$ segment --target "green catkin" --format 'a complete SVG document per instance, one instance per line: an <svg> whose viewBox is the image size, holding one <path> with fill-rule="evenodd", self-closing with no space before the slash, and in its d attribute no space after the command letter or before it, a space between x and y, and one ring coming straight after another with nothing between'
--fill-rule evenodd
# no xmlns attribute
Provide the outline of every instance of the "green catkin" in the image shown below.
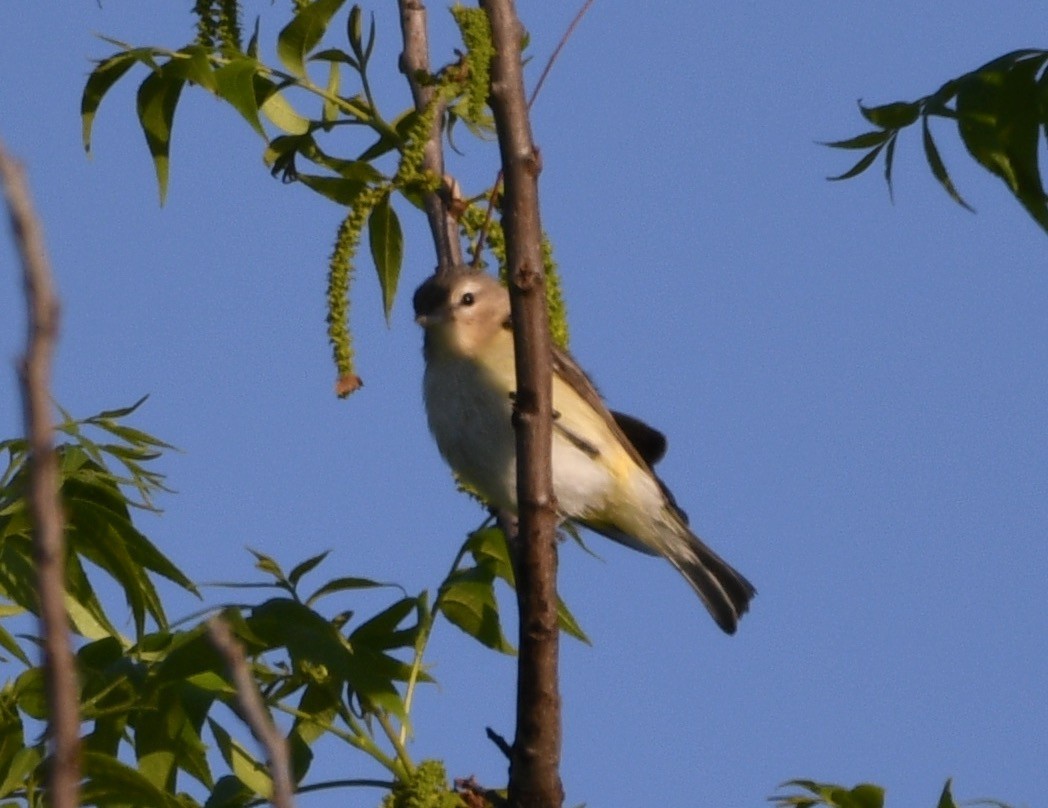
<svg viewBox="0 0 1048 808"><path fill-rule="evenodd" d="M239 52L242 48L242 38L240 21L241 11L238 0L220 0L218 12L218 38L222 48Z"/></svg>
<svg viewBox="0 0 1048 808"><path fill-rule="evenodd" d="M482 127L491 122L487 110L490 81L490 67L495 51L487 13L482 8L453 5L450 10L458 26L466 51L465 60L467 68L460 87L465 103L457 109L462 118L469 124Z"/></svg>
<svg viewBox="0 0 1048 808"><path fill-rule="evenodd" d="M380 185L363 190L339 227L329 265L327 296L327 331L339 380L338 392L340 397L347 395L356 387L344 388L343 381L356 378L351 332L348 325L349 303L349 291L353 270L353 262L363 230L372 209L387 189Z"/></svg>
<svg viewBox="0 0 1048 808"><path fill-rule="evenodd" d="M197 32L195 40L197 44L206 48L210 51L214 48L218 32L218 26L213 8L214 0L196 0L192 11L197 18L196 28Z"/></svg>

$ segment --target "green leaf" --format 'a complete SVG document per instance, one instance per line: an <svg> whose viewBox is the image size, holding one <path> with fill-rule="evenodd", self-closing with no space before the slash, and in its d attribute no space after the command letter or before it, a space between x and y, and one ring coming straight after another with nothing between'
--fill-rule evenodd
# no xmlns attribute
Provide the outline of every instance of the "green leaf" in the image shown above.
<svg viewBox="0 0 1048 808"><path fill-rule="evenodd" d="M87 752L81 757L85 779L82 789L82 801L86 804L111 804L115 795L119 795L120 801L127 805L147 805L153 808L182 808L180 801L165 790L157 787L139 772L125 765L111 756L95 752Z"/></svg>
<svg viewBox="0 0 1048 808"><path fill-rule="evenodd" d="M277 91L268 95L259 107L261 112L276 126L283 131L291 135L302 135L310 132L310 120L297 113L281 92Z"/></svg>
<svg viewBox="0 0 1048 808"><path fill-rule="evenodd" d="M924 115L922 121L922 138L926 158L933 175L939 182L953 200L968 210L974 212L973 208L959 195L950 178L932 137L928 122L928 115Z"/></svg>
<svg viewBox="0 0 1048 808"><path fill-rule="evenodd" d="M952 783L952 779L948 779L945 784L936 808L957 808L956 802L954 801L951 790Z"/></svg>
<svg viewBox="0 0 1048 808"><path fill-rule="evenodd" d="M259 116L259 105L255 83L259 65L256 60L244 57L235 59L215 71L215 94L230 104L261 137L267 138Z"/></svg>
<svg viewBox="0 0 1048 808"><path fill-rule="evenodd" d="M329 555L330 551L324 551L305 560L294 567L288 574L288 579L292 585L297 585L299 579L319 565Z"/></svg>
<svg viewBox="0 0 1048 808"><path fill-rule="evenodd" d="M11 634L0 624L0 646L26 666L32 666L28 657Z"/></svg>
<svg viewBox="0 0 1048 808"><path fill-rule="evenodd" d="M884 142L872 149L847 171L840 175L829 177L828 180L833 181L838 181L852 178L860 174L870 167L884 147Z"/></svg>
<svg viewBox="0 0 1048 808"><path fill-rule="evenodd" d="M337 61L331 61L329 64L329 74L326 89L327 96L324 100L322 114L322 121L326 124L330 124L337 120L340 116L340 108L336 99L340 91L341 81L341 70Z"/></svg>
<svg viewBox="0 0 1048 808"><path fill-rule="evenodd" d="M385 650L397 647L408 647L413 645L416 631L397 631L397 626L410 614L415 611L418 601L413 597L405 597L362 624L350 635L350 642L355 650L363 646L378 650Z"/></svg>
<svg viewBox="0 0 1048 808"><path fill-rule="evenodd" d="M344 0L315 0L300 11L280 33L277 42L277 54L283 64L290 73L299 78L306 78L305 61L306 55L319 43L326 31L332 17L343 6Z"/></svg>
<svg viewBox="0 0 1048 808"><path fill-rule="evenodd" d="M394 584L379 582L369 579L357 577L340 577L327 582L316 590L306 601L306 605L310 606L322 597L337 592L352 590L398 586Z"/></svg>
<svg viewBox="0 0 1048 808"><path fill-rule="evenodd" d="M185 80L180 77L173 77L162 68L152 73L140 84L137 96L137 112L155 168L159 188L160 204L165 202L168 184L170 140L174 114Z"/></svg>
<svg viewBox="0 0 1048 808"><path fill-rule="evenodd" d="M365 183L357 180L350 180L340 177L329 177L302 173L297 173L297 179L312 190L329 199L341 205L348 207L354 204L362 191L367 187Z"/></svg>
<svg viewBox="0 0 1048 808"><path fill-rule="evenodd" d="M257 760L219 724L213 719L209 717L207 721L216 741L220 753L232 772L243 785L262 798L268 799L272 794L273 787L272 780L265 765Z"/></svg>
<svg viewBox="0 0 1048 808"><path fill-rule="evenodd" d="M391 321L391 312L400 274L403 255L403 237L399 220L390 203L390 194L386 193L374 207L368 220L370 250L377 272L382 293L384 313L388 325Z"/></svg>
<svg viewBox="0 0 1048 808"><path fill-rule="evenodd" d="M956 102L959 132L966 148L978 163L1003 180L1013 194L1042 228L1048 232L1048 206L1038 164L1038 154L1040 127L1040 90L1036 77L1044 62L1045 57L1014 62L1008 69L985 69L970 75L960 82Z"/></svg>
<svg viewBox="0 0 1048 808"><path fill-rule="evenodd" d="M505 654L515 654L515 650L502 632L498 607L491 580L485 580L481 577L462 575L453 580L446 581L438 601L440 610L451 623L487 647Z"/></svg>
<svg viewBox="0 0 1048 808"><path fill-rule="evenodd" d="M874 107L865 107L860 101L858 105L861 113L867 121L883 129L897 130L913 124L918 118L920 111L920 104L916 102L896 102Z"/></svg>
<svg viewBox="0 0 1048 808"><path fill-rule="evenodd" d="M848 139L830 142L826 142L821 144L830 147L844 149L865 149L883 144L892 134L890 130L878 130L865 133Z"/></svg>
<svg viewBox="0 0 1048 808"><path fill-rule="evenodd" d="M23 787L28 776L41 762L43 758L43 753L40 747L23 747L14 754L4 773L3 779L0 783L0 797L6 797L14 791Z"/></svg>
<svg viewBox="0 0 1048 808"><path fill-rule="evenodd" d="M156 66L152 63L151 50L143 48L117 53L100 62L90 74L85 85L81 101L82 137L85 151L90 152L92 127L98 109L104 96L127 71L137 62L142 62Z"/></svg>
<svg viewBox="0 0 1048 808"><path fill-rule="evenodd" d="M894 202L894 192L892 178L892 174L893 164L897 139L897 133L888 140L885 150L885 169L884 174L886 183L888 187L890 200Z"/></svg>

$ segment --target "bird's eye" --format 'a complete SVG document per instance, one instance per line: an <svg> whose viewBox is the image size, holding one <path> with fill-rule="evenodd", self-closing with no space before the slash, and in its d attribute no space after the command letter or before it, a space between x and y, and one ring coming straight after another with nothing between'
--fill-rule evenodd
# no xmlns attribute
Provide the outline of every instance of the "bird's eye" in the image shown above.
<svg viewBox="0 0 1048 808"><path fill-rule="evenodd" d="M468 292L463 294L460 300L461 305L466 306L472 306L475 301L474 293Z"/></svg>

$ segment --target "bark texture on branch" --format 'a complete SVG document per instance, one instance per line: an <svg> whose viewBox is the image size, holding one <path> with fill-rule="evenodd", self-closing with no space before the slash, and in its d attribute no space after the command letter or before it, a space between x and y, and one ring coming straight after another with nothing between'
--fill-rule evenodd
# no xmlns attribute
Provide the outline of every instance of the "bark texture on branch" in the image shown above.
<svg viewBox="0 0 1048 808"><path fill-rule="evenodd" d="M58 331L59 308L39 221L35 213L22 167L0 144L0 176L7 202L14 240L22 261L28 323L26 352L19 367L26 437L29 444L29 473L28 498L37 571L43 656L49 711L48 731L54 760L48 776L49 803L55 808L74 808L79 805L80 759L79 691L65 605L65 553L63 529L64 521L59 498L57 457L54 449L50 386L51 364Z"/></svg>
<svg viewBox="0 0 1048 808"><path fill-rule="evenodd" d="M417 73L430 71L426 7L420 0L398 0L403 46L399 67L407 77L416 109L422 111L431 102L434 90L418 81ZM446 198L438 192L428 192L424 198L424 206L437 253L437 271L440 272L462 264L463 258L456 220L450 213ZM423 155L423 168L440 177L444 177L444 163L441 139L441 130L444 106L441 102Z"/></svg>
<svg viewBox="0 0 1048 808"><path fill-rule="evenodd" d="M539 156L532 137L521 62L522 29L512 0L480 0L490 20L496 54L491 65L491 105L497 129L505 186L502 223L505 235L516 352L515 424L517 431L519 530L516 578L520 625L516 732L510 765L509 804L518 808L555 808L563 803L563 790L559 774L561 731L558 661L556 510L551 471L552 397L551 385L551 346L541 249L542 235L538 202Z"/></svg>

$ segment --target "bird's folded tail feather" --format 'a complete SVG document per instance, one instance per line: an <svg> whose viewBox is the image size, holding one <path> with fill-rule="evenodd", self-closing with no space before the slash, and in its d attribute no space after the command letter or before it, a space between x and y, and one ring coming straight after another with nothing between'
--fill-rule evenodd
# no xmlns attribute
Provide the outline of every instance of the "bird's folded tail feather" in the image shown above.
<svg viewBox="0 0 1048 808"><path fill-rule="evenodd" d="M740 617L747 611L750 601L757 592L747 579L690 532L686 530L686 541L675 542L663 552L667 558L684 576L703 601L716 623L728 634L734 634Z"/></svg>

